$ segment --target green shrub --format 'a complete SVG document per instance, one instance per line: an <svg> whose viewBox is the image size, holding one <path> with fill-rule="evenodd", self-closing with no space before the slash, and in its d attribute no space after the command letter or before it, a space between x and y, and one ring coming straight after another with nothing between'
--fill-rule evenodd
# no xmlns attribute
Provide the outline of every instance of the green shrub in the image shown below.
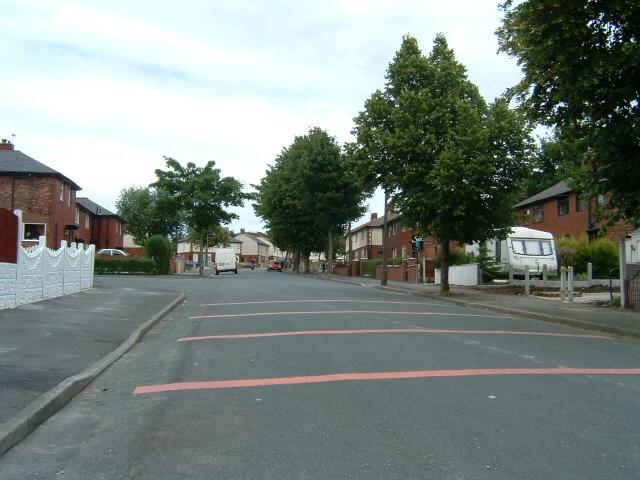
<svg viewBox="0 0 640 480"><path fill-rule="evenodd" d="M102 275L133 274L153 274L155 270L155 266L154 262L147 258L95 258L94 267L94 273Z"/></svg>
<svg viewBox="0 0 640 480"><path fill-rule="evenodd" d="M154 235L148 239L145 245L145 250L148 257L154 262L156 273L163 274L168 274L170 269L170 259L172 255L172 246L169 240L165 237L161 235Z"/></svg>
<svg viewBox="0 0 640 480"><path fill-rule="evenodd" d="M586 237L575 238L571 237L562 237L556 240L556 247L561 266L573 266L576 273L587 273L587 265L590 261L593 265L593 274L594 278L608 278L610 270L618 267L619 257L618 250L613 242L606 237L602 237L589 242Z"/></svg>
<svg viewBox="0 0 640 480"><path fill-rule="evenodd" d="M477 258L472 254L468 254L464 249L456 248L452 248L449 253L449 266L462 265L472 263L477 263ZM435 261L435 268L441 268L442 258L440 254Z"/></svg>
<svg viewBox="0 0 640 480"><path fill-rule="evenodd" d="M376 273L376 268L378 265L382 265L383 261L382 259L372 259L370 260L364 260L360 261L360 273L362 276L367 275L375 277ZM387 265L402 265L402 259L396 259L387 259Z"/></svg>

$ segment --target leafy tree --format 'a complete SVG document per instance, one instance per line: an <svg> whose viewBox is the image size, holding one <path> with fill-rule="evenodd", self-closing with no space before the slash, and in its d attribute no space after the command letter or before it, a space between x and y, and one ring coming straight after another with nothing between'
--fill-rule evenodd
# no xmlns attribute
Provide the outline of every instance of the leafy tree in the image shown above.
<svg viewBox="0 0 640 480"><path fill-rule="evenodd" d="M221 177L219 169L215 168L215 161L210 161L203 167L199 167L190 162L183 166L173 158L165 157L167 168L166 172L158 168L155 172L158 179L153 185L157 189L178 201L182 209L184 221L190 230L197 233L200 238L199 244L200 248L199 258L203 258L206 235L222 224L228 224L233 218L238 218L236 214L226 211L225 208L232 206L242 206L248 195L243 192L241 183L233 177ZM200 261L199 266L199 275L204 276L204 262Z"/></svg>
<svg viewBox="0 0 640 480"><path fill-rule="evenodd" d="M435 237L441 245L442 259L442 291L449 291L448 276L450 242L471 243L506 234L514 220L512 207L519 183L529 170L528 158L531 142L525 120L509 108L507 100L498 99L488 107L476 87L467 79L465 68L456 61L443 36L438 34L429 58L422 54L414 37L406 36L387 72L385 90L374 92L363 110L355 119L354 135L357 141L347 149L354 169L370 181L393 193L393 201L407 225L416 225L419 232Z"/></svg>
<svg viewBox="0 0 640 480"><path fill-rule="evenodd" d="M182 229L182 222L180 216L179 205L174 198L147 187L130 187L122 190L116 204L119 215L123 218L125 225L125 231L133 236L135 242L139 245L145 245L146 240L151 236L156 234L175 237Z"/></svg>
<svg viewBox="0 0 640 480"><path fill-rule="evenodd" d="M362 191L346 168L337 142L322 129L314 127L306 135L296 137L291 145L283 150L256 188L258 192L254 210L266 223L273 242L284 249L300 253L306 259L311 251L326 251L329 266L333 256L333 244L335 236L344 232L345 225L362 214Z"/></svg>
<svg viewBox="0 0 640 480"><path fill-rule="evenodd" d="M556 127L559 137L576 142L580 147L582 167L574 176L576 187L592 196L598 194L609 194L610 222L621 218L640 219L640 198L637 180L640 176L640 14L640 3L636 0L588 0L580 1L528 0L520 2L510 0L501 5L504 15L502 25L497 32L501 50L516 58L524 73L522 81L512 89L530 118Z"/></svg>

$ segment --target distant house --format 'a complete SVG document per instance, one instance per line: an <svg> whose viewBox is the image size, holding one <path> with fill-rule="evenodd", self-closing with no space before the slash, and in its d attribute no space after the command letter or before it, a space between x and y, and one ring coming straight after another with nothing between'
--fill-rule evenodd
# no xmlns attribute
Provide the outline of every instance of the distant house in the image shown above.
<svg viewBox="0 0 640 480"><path fill-rule="evenodd" d="M350 230L346 240L346 249L350 254L349 261L353 260L357 260L378 258L382 258L383 254L382 248L383 228L384 218L378 218L376 213L372 213L369 221Z"/></svg>
<svg viewBox="0 0 640 480"><path fill-rule="evenodd" d="M242 252L242 242L232 237L228 237L226 246L219 245L206 247L204 249L205 267L209 268L214 261L215 263L215 252L220 248L233 248L239 259ZM190 243L183 239L177 242L177 256L194 265L199 263L199 257L200 249L199 245Z"/></svg>
<svg viewBox="0 0 640 480"><path fill-rule="evenodd" d="M270 254L270 244L266 242L258 237L245 233L245 229L241 229L241 233L235 236L235 239L242 242L242 252L240 256L240 261L245 262L254 261L261 264L268 262Z"/></svg>
<svg viewBox="0 0 640 480"><path fill-rule="evenodd" d="M417 257L417 253L412 251L412 241L416 234L414 230L409 228L402 224L402 218L401 214L391 213L388 216L387 258L402 259ZM434 258L438 256L439 252L439 243L432 237L423 237L423 249L420 253L420 257Z"/></svg>
<svg viewBox="0 0 640 480"><path fill-rule="evenodd" d="M598 208L606 207L607 199L605 195L600 195L596 198L589 200L583 195L575 191L564 180L518 203L515 207L519 225L552 233L557 238L563 236L573 236L577 237L585 235L591 240L596 237L603 222L595 221L595 213ZM614 242L624 237L634 229L630 226L620 222L607 229L606 236Z"/></svg>
<svg viewBox="0 0 640 480"><path fill-rule="evenodd" d="M123 249L124 245L124 222L122 218L85 197L80 197L75 200L77 205L76 212L76 219L78 227L74 235L74 241L87 243L96 245L96 249L111 248Z"/></svg>
<svg viewBox="0 0 640 480"><path fill-rule="evenodd" d="M77 192L82 189L66 176L15 149L13 144L3 139L0 144L0 206L11 211L18 209L22 210L23 228L22 245L26 247L36 244L40 235L45 235L47 248L58 249L61 241L92 243L98 248L121 248L123 244L123 223L121 218L86 198L77 198Z"/></svg>

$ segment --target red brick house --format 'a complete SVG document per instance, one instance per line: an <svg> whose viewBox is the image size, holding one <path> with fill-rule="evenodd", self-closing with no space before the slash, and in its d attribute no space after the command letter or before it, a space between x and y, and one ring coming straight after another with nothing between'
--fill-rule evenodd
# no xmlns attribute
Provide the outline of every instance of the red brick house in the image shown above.
<svg viewBox="0 0 640 480"><path fill-rule="evenodd" d="M382 258L382 234L384 218L378 218L376 213L372 213L369 221L352 229L347 236L347 252L350 252L350 257L348 261L378 258Z"/></svg>
<svg viewBox="0 0 640 480"><path fill-rule="evenodd" d="M123 249L124 241L124 223L122 218L85 197L77 198L76 220L78 221L79 227L74 236L74 241L87 243L96 245L96 249L110 248Z"/></svg>
<svg viewBox="0 0 640 480"><path fill-rule="evenodd" d="M47 246L52 249L59 248L61 240L73 241L78 225L76 221L76 194L81 188L69 178L15 149L13 144L3 139L0 144L0 206L11 211L19 208L23 213L23 234L22 243L25 247L34 245L41 234L47 236Z"/></svg>
<svg viewBox="0 0 640 480"><path fill-rule="evenodd" d="M36 244L39 236L44 235L47 240L47 248L58 249L62 240L69 242L79 241L95 244L97 248L118 248L122 246L123 223L119 217L87 199L80 199L76 196L81 187L59 172L15 149L13 144L3 139L0 144L0 206L10 211L17 209L22 210L23 231L22 245L26 247Z"/></svg>
<svg viewBox="0 0 640 480"><path fill-rule="evenodd" d="M578 192L576 192L563 180L545 190L522 201L515 206L518 221L518 225L552 233L555 238L563 236L571 236L578 237L586 235L590 239L596 237L603 222L597 222L594 217L596 210L605 206L607 201L606 197L601 195L590 201ZM615 242L629 234L633 230L632 226L620 222L607 229L606 236Z"/></svg>

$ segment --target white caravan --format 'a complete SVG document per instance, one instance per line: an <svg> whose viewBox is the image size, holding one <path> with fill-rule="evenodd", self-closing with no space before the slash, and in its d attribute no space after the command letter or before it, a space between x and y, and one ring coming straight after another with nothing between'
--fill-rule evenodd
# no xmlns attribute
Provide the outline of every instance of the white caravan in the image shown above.
<svg viewBox="0 0 640 480"><path fill-rule="evenodd" d="M235 250L232 248L220 248L215 251L215 274L217 275L221 272L229 271L230 272L238 273L237 268L237 260Z"/></svg>
<svg viewBox="0 0 640 480"><path fill-rule="evenodd" d="M511 265L514 275L524 275L526 266L528 265L532 276L541 276L545 264L549 275L556 275L558 266L553 236L551 233L523 227L512 227L511 232L505 240L492 239L486 242L489 254L506 273ZM466 252L478 255L479 251L479 243L466 246Z"/></svg>

